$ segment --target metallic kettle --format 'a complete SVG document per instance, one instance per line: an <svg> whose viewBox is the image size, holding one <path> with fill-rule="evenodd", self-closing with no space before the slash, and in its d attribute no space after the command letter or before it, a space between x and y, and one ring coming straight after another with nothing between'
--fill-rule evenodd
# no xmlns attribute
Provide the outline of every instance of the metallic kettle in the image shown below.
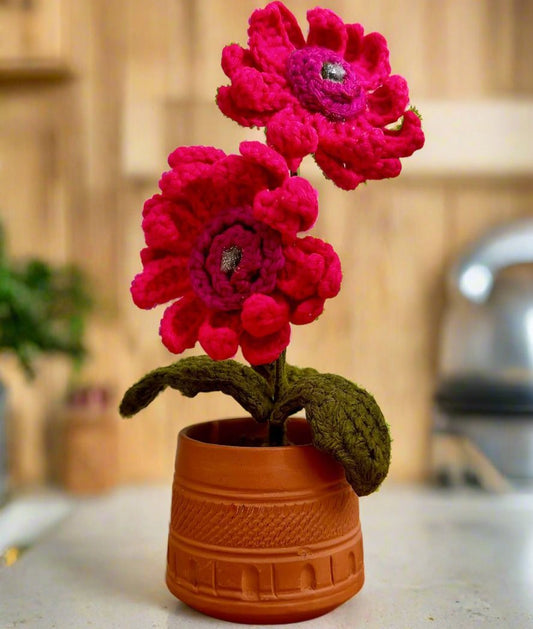
<svg viewBox="0 0 533 629"><path fill-rule="evenodd" d="M435 398L438 430L467 437L506 477L533 481L533 217L508 224L488 233L476 243L452 266L448 278L448 302L442 325L440 341L439 376Z"/></svg>
<svg viewBox="0 0 533 629"><path fill-rule="evenodd" d="M441 376L445 378L481 378L497 383L524 384L533 387L533 217L514 222L490 232L474 245L451 269L449 277L449 306L444 318L441 341L441 357L440 366Z"/></svg>

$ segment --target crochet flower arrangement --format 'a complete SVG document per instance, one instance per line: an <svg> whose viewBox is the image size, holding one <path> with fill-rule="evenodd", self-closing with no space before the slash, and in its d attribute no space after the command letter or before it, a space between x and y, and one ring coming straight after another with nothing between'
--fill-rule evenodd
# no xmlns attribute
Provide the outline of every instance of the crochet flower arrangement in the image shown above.
<svg viewBox="0 0 533 629"><path fill-rule="evenodd" d="M191 398L200 392L219 390L234 397L257 421L268 423L268 446L286 444L285 419L304 408L314 445L335 457L345 468L347 478L359 496L375 491L387 474L390 460L390 435L381 412L372 395L341 376L291 366L284 360L293 325L310 324L322 314L326 300L338 294L342 276L339 258L329 243L304 233L313 227L318 215L317 192L296 172L303 158L311 153L324 174L340 187L349 190L366 180L398 176L403 158L423 146L424 138L417 110L408 109L408 88L404 78L390 74L386 40L378 33L365 34L360 24L344 24L334 12L319 7L308 12L309 32L306 41L292 13L280 2L272 2L250 16L247 49L235 44L223 48L222 67L232 84L218 89L217 102L221 111L241 125L265 127L267 142L241 142L238 155L230 155L210 146L179 147L169 157L170 171L164 173L159 183L160 191L144 204L142 225L147 246L140 252L143 269L132 281L131 291L135 305L146 310L167 303L160 325L161 341L170 352L179 354L199 343L207 355L189 357L150 372L126 392L119 411L129 417L145 407L168 386ZM250 367L232 359L239 349Z"/></svg>
<svg viewBox="0 0 533 629"><path fill-rule="evenodd" d="M179 148L170 155L169 162L172 170L164 174L160 183L161 192L145 203L143 225L147 246L142 252L143 272L134 279L132 289L133 301L141 308L149 308L174 300L164 313L160 329L163 344L176 355L199 342L210 358L221 360L233 357L240 346L245 359L254 366L275 361L290 342L290 323L303 324L315 320L322 312L325 299L336 295L340 289L341 275L339 259L330 245L312 236L298 237L298 233L310 229L317 218L318 206L316 193L305 179L290 176L285 161L278 153L258 142L242 142L239 155L225 155L222 151L206 147Z"/></svg>
<svg viewBox="0 0 533 629"><path fill-rule="evenodd" d="M365 34L360 24L346 24L332 11L319 8L308 11L309 31L306 41L294 17L281 2L271 2L265 9L254 11L249 22L249 49L244 49L236 44L225 47L222 56L222 67L232 84L218 89L217 102L222 112L243 126L265 127L267 143L284 156L290 169L296 170L304 156L312 154L325 175L341 188L350 190L366 180L396 177L401 171L400 157L407 157L425 143L420 119L415 110L406 110L409 100L408 87L404 77L390 74L389 54L385 38L379 33Z"/></svg>

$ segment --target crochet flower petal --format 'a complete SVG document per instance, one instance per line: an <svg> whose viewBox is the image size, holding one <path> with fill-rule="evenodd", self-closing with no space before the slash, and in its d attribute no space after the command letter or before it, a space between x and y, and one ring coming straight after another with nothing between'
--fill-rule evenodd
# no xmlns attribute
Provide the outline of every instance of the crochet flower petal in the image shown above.
<svg viewBox="0 0 533 629"><path fill-rule="evenodd" d="M143 270L132 282L132 294L136 305L145 308L175 300L166 310L161 321L160 332L164 345L172 352L179 353L199 342L212 359L221 360L233 356L240 345L247 360L253 364L262 364L276 359L289 342L291 318L300 323L308 322L318 315L324 300L335 292L336 257L329 246L314 238L299 238L298 233L312 227L318 212L316 193L307 181L297 176L290 177L287 163L279 153L260 142L242 142L239 155L216 154L202 146L174 152L172 159L172 170L163 177L162 194L155 195L144 204L143 225L147 247L140 252ZM186 177L181 177L180 168L190 169Z"/></svg>
<svg viewBox="0 0 533 629"><path fill-rule="evenodd" d="M162 195L155 195L144 204L142 227L144 232L146 244L152 248L172 252L183 255L190 253L191 247L201 228L201 223L191 211L188 206L165 199Z"/></svg>
<svg viewBox="0 0 533 629"><path fill-rule="evenodd" d="M366 169L365 168L364 175L366 179L370 179L377 180L396 177L400 174L402 167L400 159L396 158L384 158L377 161Z"/></svg>
<svg viewBox="0 0 533 629"><path fill-rule="evenodd" d="M279 1L271 3L276 6L278 10L283 28L289 40L294 47L295 48L299 48L305 45L305 39L298 23L295 17L283 3Z"/></svg>
<svg viewBox="0 0 533 629"><path fill-rule="evenodd" d="M223 360L231 358L236 354L239 346L239 342L240 324L238 315L226 313L212 313L201 325L199 329L198 339L201 345L208 355L215 360Z"/></svg>
<svg viewBox="0 0 533 629"><path fill-rule="evenodd" d="M317 292L320 298L324 299L333 298L339 293L342 280L342 273L340 260L337 255L332 246L322 241L319 241L319 246L326 261L326 270L318 286Z"/></svg>
<svg viewBox="0 0 533 629"><path fill-rule="evenodd" d="M263 168L266 174L268 188L272 188L284 182L289 176L287 164L284 158L277 152L260 142L256 141L244 141L239 146L239 150L242 156L245 157L248 163L255 164Z"/></svg>
<svg viewBox="0 0 533 629"><path fill-rule="evenodd" d="M162 204L158 206L158 211L152 212L143 219L142 224L145 235L146 244L151 247L172 251L175 247L179 251L179 241L176 226L171 217L171 213ZM170 205L169 201L166 206Z"/></svg>
<svg viewBox="0 0 533 629"><path fill-rule="evenodd" d="M347 40L346 28L342 20L333 12L327 9L317 8L307 11L307 17L309 24L309 32L307 42L308 46L319 46L324 48L328 48L342 55L345 51Z"/></svg>
<svg viewBox="0 0 533 629"><path fill-rule="evenodd" d="M336 253L329 244L319 239L309 236L297 241L290 247L284 250L286 263L278 281L278 288L284 293L296 301L303 301L316 296L323 298L332 297L336 295L340 289L342 277L340 262Z"/></svg>
<svg viewBox="0 0 533 629"><path fill-rule="evenodd" d="M319 148L315 153L314 157L317 164L327 178L331 179L335 185L345 190L353 190L361 183L366 182L366 177L360 173L347 169L344 163L334 158L323 150Z"/></svg>
<svg viewBox="0 0 533 629"><path fill-rule="evenodd" d="M162 257L149 260L145 257L144 267L142 272L135 277L131 286L131 292L134 303L141 309L150 309L157 305L162 304L182 296L184 292L190 288L187 267L188 263L186 258L170 255L166 255Z"/></svg>
<svg viewBox="0 0 533 629"><path fill-rule="evenodd" d="M266 130L267 143L286 158L289 167L292 172L297 170L304 156L312 153L316 150L318 143L318 136L316 131L307 118L297 116L291 108L285 108L278 113L267 123Z"/></svg>
<svg viewBox="0 0 533 629"><path fill-rule="evenodd" d="M209 182L200 182L196 190L204 206L209 206L210 214L217 213L224 208L240 206L251 206L255 195L261 189L275 187L288 176L288 168L283 158L267 147L257 142L244 143L241 149L245 153L243 156L231 155L222 160L211 169Z"/></svg>
<svg viewBox="0 0 533 629"><path fill-rule="evenodd" d="M421 143L420 130L409 139L409 134L392 134L394 141L389 142L387 126L402 118L408 103L408 89L405 80L397 76L390 77L389 52L385 38L379 33L365 34L361 24L346 24L329 9L318 8L308 11L309 33L305 42L294 17L281 2L272 2L264 9L254 12L250 21L248 49L229 46L223 57L223 69L231 79L231 85L219 88L217 101L223 113L244 126L265 126L267 144L284 156L291 171L296 171L305 155L314 154L316 162L326 175L342 188L352 189L367 179L394 176L400 172L400 166L396 160ZM339 123L347 128L344 133L338 133Z"/></svg>
<svg viewBox="0 0 533 629"><path fill-rule="evenodd" d="M290 341L291 330L289 323L276 333L258 338L246 332L241 333L240 342L243 354L245 358L253 366L268 364L276 360L288 345Z"/></svg>
<svg viewBox="0 0 533 629"><path fill-rule="evenodd" d="M249 50L243 49L239 44L231 44L224 47L222 53L221 62L221 66L225 74L231 79L242 67L253 67L254 61L252 56Z"/></svg>
<svg viewBox="0 0 533 629"><path fill-rule="evenodd" d="M380 157L383 152L383 145L385 141L383 130L372 126L363 119L358 127L349 127L345 125L336 125L335 134L325 138L321 137L321 145L325 147L329 150L337 152L339 156L347 160L352 164L358 167L363 168L370 165Z"/></svg>
<svg viewBox="0 0 533 629"><path fill-rule="evenodd" d="M255 293L244 302L241 314L241 321L244 330L255 337L264 337L272 334L287 326L289 322L289 308L287 302L282 299L267 295Z"/></svg>
<svg viewBox="0 0 533 629"><path fill-rule="evenodd" d="M390 77L377 89L368 97L369 112L366 119L373 125L382 127L398 120L404 113L409 101L409 89L406 81L402 76L395 75Z"/></svg>
<svg viewBox="0 0 533 629"><path fill-rule="evenodd" d="M233 85L229 86L222 86L218 88L216 98L217 105L222 113L242 126L247 127L263 127L273 114L270 111L258 112L248 108L249 107L242 108L236 105L233 96Z"/></svg>
<svg viewBox="0 0 533 629"><path fill-rule="evenodd" d="M316 284L316 291L319 297L324 298L330 298L336 296L340 289L342 275L340 261L336 253L331 245L319 239L309 236L297 242L301 252L308 256L308 260L315 256L321 256L323 260L323 271L319 279Z"/></svg>
<svg viewBox="0 0 533 629"><path fill-rule="evenodd" d="M232 79L232 101L237 108L259 112L273 112L284 106L287 101L289 96L284 88L284 82L279 75L259 71L254 68L245 68L235 73Z"/></svg>
<svg viewBox="0 0 533 629"><path fill-rule="evenodd" d="M160 327L160 334L163 343L168 350L173 353L178 354L194 346L197 342L199 329L206 316L206 310L201 301L191 294L189 294L175 302L165 310Z"/></svg>
<svg viewBox="0 0 533 629"><path fill-rule="evenodd" d="M190 168L193 175L196 176L203 170L203 166L216 163L225 156L224 151L210 146L200 146L179 147L169 154L168 161L169 165L173 168L178 168L182 171L186 170Z"/></svg>
<svg viewBox="0 0 533 629"><path fill-rule="evenodd" d="M317 319L322 313L324 309L324 299L319 297L313 297L298 304L292 313L291 318L291 323L298 325L302 325L310 323Z"/></svg>
<svg viewBox="0 0 533 629"><path fill-rule="evenodd" d="M319 254L314 254L308 255L296 245L290 250L286 250L286 262L285 273L283 273L278 281L278 288L289 297L300 301L308 298L315 294L317 285L325 271L324 260Z"/></svg>
<svg viewBox="0 0 533 629"><path fill-rule="evenodd" d="M377 180L396 177L401 173L401 163L399 159L395 158L391 158L377 157L366 165L359 160L359 166L357 160L348 165L343 159L338 156L334 157L318 149L314 156L317 163L323 171L325 175L332 179L337 186L346 190L354 190L359 184L368 180Z"/></svg>
<svg viewBox="0 0 533 629"><path fill-rule="evenodd" d="M389 61L389 52L386 40L380 33L374 32L364 36L364 28L359 24L350 24L346 26L348 40L345 55L345 59L351 63L368 90L374 90L389 76L391 69Z"/></svg>
<svg viewBox="0 0 533 629"><path fill-rule="evenodd" d="M264 70L283 73L286 65L287 58L296 47L301 47L305 42L297 21L281 2L272 2L263 9L255 10L250 17L248 33L249 38L248 42L253 56L259 67Z"/></svg>
<svg viewBox="0 0 533 629"><path fill-rule="evenodd" d="M358 59L362 53L364 36L364 27L358 23L348 24L345 26L346 30L347 40L344 56L345 60L351 63L358 60Z"/></svg>
<svg viewBox="0 0 533 629"><path fill-rule="evenodd" d="M410 110L404 114L400 130L385 130L386 141L385 152L385 157L394 156L405 157L409 156L415 151L421 148L424 144L425 139L424 134L421 128L421 119L414 111Z"/></svg>
<svg viewBox="0 0 533 629"><path fill-rule="evenodd" d="M192 180L208 172L211 165L225 156L224 152L213 147L203 146L194 146L190 147L179 147L169 155L168 162L173 170L163 174L160 183L160 188L165 195L169 198L179 199L183 193L184 187Z"/></svg>
<svg viewBox="0 0 533 629"><path fill-rule="evenodd" d="M281 187L274 190L263 190L255 197L253 211L255 217L280 232L289 243L295 239L298 232L310 229L314 224L318 215L318 204L317 193L305 179L295 176L287 180Z"/></svg>
<svg viewBox="0 0 533 629"><path fill-rule="evenodd" d="M373 173L376 165L382 157L386 140L383 131L370 125L363 119L356 125L349 126L340 123L323 125L319 132L319 146L315 154L315 160L326 176L332 179L336 185L347 190L353 189L360 183L371 177L368 174L370 168Z"/></svg>

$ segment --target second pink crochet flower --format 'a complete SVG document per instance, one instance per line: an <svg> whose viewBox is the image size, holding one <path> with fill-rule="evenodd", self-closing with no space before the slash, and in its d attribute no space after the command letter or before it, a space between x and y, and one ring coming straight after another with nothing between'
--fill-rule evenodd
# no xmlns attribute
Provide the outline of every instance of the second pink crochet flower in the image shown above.
<svg viewBox="0 0 533 629"><path fill-rule="evenodd" d="M316 192L304 178L290 177L285 159L260 142L242 142L239 155L227 155L215 148L196 146L176 149L169 157L170 171L163 174L160 184L161 192L144 203L143 226L147 246L141 253L143 271L135 277L131 288L134 302L142 309L170 302L162 318L160 332L164 344L171 352L180 353L199 342L208 355L217 360L233 357L240 346L247 361L253 365L267 364L277 359L290 341L290 324L305 324L313 321L321 314L326 299L336 296L340 288L341 272L339 259L330 245L314 237L298 237L299 232L308 230L316 220L318 209Z"/></svg>
<svg viewBox="0 0 533 629"><path fill-rule="evenodd" d="M286 158L291 170L296 170L305 155L312 154L325 175L340 187L349 190L366 180L396 177L401 171L400 158L408 156L423 146L424 137L419 116L407 107L409 102L408 85L403 77L390 74L389 54L385 38L379 33L365 34L360 24L346 24L332 11L320 8L308 11L309 33L306 40L295 18L281 2L276 1L253 13L249 21L247 50L235 44L225 47L222 56L222 68L231 81L231 85L219 87L216 102L223 113L244 126L266 127L267 142Z"/></svg>

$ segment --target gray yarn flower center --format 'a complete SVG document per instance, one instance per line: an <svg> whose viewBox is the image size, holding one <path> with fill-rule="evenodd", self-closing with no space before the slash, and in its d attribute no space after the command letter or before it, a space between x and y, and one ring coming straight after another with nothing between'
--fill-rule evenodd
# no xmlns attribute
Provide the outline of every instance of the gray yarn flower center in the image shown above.
<svg viewBox="0 0 533 629"><path fill-rule="evenodd" d="M230 246L232 247L227 248L222 251L220 268L221 272L231 275L237 268L242 258L242 250L235 245Z"/></svg>
<svg viewBox="0 0 533 629"><path fill-rule="evenodd" d="M346 71L342 65L338 63L325 62L322 66L321 75L323 79L338 83L342 83L346 75Z"/></svg>

